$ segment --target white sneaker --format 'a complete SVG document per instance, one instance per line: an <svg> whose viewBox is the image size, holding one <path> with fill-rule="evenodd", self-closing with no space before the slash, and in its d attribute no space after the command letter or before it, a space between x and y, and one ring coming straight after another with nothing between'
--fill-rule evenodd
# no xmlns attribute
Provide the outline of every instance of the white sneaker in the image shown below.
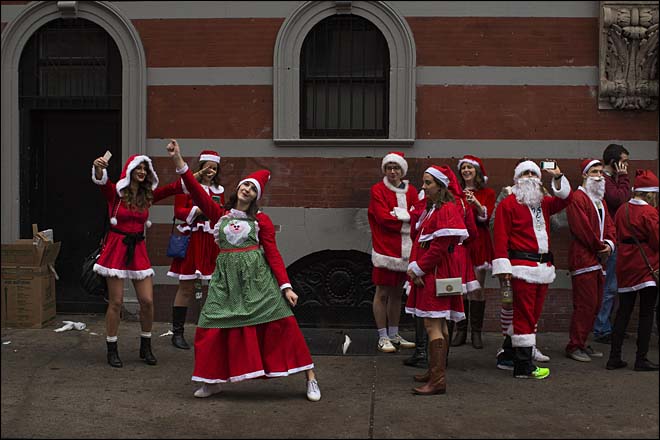
<svg viewBox="0 0 660 440"><path fill-rule="evenodd" d="M533 346L532 353L533 360L537 362L548 362L550 361L550 357L545 355L535 346Z"/></svg>
<svg viewBox="0 0 660 440"><path fill-rule="evenodd" d="M378 343L378 349L379 351L388 353L392 352L396 352L396 348L392 344L389 338L385 337L380 337Z"/></svg>
<svg viewBox="0 0 660 440"><path fill-rule="evenodd" d="M205 398L218 393L221 391L220 384L218 383L211 384L203 383L201 387L194 392L194 397Z"/></svg>
<svg viewBox="0 0 660 440"><path fill-rule="evenodd" d="M399 346L406 349L415 348L416 344L412 342L405 340L400 334L396 334L394 338L390 338L391 343L395 346Z"/></svg>
<svg viewBox="0 0 660 440"><path fill-rule="evenodd" d="M307 396L308 400L313 401L319 401L321 398L321 393L316 379L312 379L312 380L307 381Z"/></svg>

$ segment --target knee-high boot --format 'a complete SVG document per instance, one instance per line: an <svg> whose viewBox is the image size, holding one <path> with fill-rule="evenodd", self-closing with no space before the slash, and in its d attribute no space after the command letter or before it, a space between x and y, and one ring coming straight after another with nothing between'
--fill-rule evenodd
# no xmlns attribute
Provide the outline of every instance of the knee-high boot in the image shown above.
<svg viewBox="0 0 660 440"><path fill-rule="evenodd" d="M465 344L467 339L468 321L469 323L470 312L469 308L471 302L464 298L463 302L465 315L465 319L456 323L456 331L454 335L453 340L451 340L451 346L460 346Z"/></svg>
<svg viewBox="0 0 660 440"><path fill-rule="evenodd" d="M484 317L485 307L485 301L470 301L470 315L471 337L471 342L472 346L476 349L483 349L482 334L482 329Z"/></svg>
<svg viewBox="0 0 660 440"><path fill-rule="evenodd" d="M157 360L153 354L151 350L151 337L141 337L140 349L139 353L140 359L142 359L149 365L157 365Z"/></svg>
<svg viewBox="0 0 660 440"><path fill-rule="evenodd" d="M446 391L446 365L447 343L444 339L438 338L429 342L429 349L430 377L427 383L419 387L413 388L413 393L416 394L423 395L444 394Z"/></svg>
<svg viewBox="0 0 660 440"><path fill-rule="evenodd" d="M428 359L427 347L428 339L424 325L423 318L415 317L415 350L411 357L404 360L403 363L406 365L421 368L428 368Z"/></svg>
<svg viewBox="0 0 660 440"><path fill-rule="evenodd" d="M187 311L187 307L177 306L172 306L172 330L173 334L171 339L172 343L176 348L189 350L190 346L184 338L184 328Z"/></svg>

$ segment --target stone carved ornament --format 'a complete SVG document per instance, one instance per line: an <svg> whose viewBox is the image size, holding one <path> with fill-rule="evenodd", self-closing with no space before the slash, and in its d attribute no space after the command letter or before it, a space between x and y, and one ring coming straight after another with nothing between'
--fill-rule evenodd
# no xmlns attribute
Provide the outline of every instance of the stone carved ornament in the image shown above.
<svg viewBox="0 0 660 440"><path fill-rule="evenodd" d="M601 6L600 43L600 72L599 109L636 110L657 110L658 106L658 2L612 2L602 1Z"/></svg>

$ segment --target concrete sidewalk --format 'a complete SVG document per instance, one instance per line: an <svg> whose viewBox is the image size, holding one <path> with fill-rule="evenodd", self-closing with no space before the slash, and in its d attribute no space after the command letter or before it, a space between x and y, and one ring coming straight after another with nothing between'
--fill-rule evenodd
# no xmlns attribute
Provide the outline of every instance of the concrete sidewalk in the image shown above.
<svg viewBox="0 0 660 440"><path fill-rule="evenodd" d="M167 337L158 337L169 329L169 323L154 323L154 352L159 362L157 366L148 366L138 359L139 323L123 321L120 328L120 353L125 368L115 370L106 364L103 315L58 315L55 325L41 330L2 329L2 438L659 438L658 372L634 372L631 367L611 372L604 368L609 347L598 344L593 346L605 352L605 358L583 364L566 358L562 353L568 337L565 333L540 333L539 346L550 358L551 377L542 381L512 379L511 372L495 369L495 353L500 342L499 334L485 334L483 351L466 346L451 349L446 395L414 396L409 390L415 385L411 376L422 371L401 364L411 352L359 356L313 356L323 399L315 404L306 400L304 374L278 379L249 381L225 385L222 393L204 400L192 397L197 386L190 381L194 352L174 349ZM86 322L86 331L53 332L65 320ZM624 359L634 362L635 338L624 342ZM658 339L654 334L649 359L658 362ZM195 325L187 325L186 335L191 341Z"/></svg>

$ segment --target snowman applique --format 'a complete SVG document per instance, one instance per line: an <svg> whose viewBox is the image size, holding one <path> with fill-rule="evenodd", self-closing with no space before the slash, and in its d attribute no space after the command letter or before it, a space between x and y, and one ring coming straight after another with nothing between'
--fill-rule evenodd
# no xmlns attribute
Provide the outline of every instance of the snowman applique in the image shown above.
<svg viewBox="0 0 660 440"><path fill-rule="evenodd" d="M252 228L248 222L240 220L231 220L223 229L227 241L231 244L235 246L240 246L247 239Z"/></svg>

